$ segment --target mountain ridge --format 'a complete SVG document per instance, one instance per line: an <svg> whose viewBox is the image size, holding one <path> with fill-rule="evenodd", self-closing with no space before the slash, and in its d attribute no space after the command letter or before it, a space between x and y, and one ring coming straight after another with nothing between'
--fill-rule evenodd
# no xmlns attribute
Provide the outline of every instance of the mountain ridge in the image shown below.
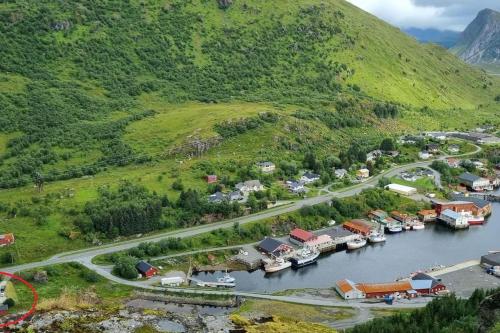
<svg viewBox="0 0 500 333"><path fill-rule="evenodd" d="M476 17L467 27L461 35L455 46L450 50L455 54L467 62L473 64L483 66L500 68L500 12L490 9L485 9L480 11Z"/></svg>

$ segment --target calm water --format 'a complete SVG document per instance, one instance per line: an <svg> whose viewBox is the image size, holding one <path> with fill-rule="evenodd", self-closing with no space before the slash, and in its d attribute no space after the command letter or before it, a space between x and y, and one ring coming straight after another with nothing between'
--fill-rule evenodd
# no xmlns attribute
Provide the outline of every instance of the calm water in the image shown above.
<svg viewBox="0 0 500 333"><path fill-rule="evenodd" d="M369 245L359 250L348 252L344 251L328 254L320 258L316 264L297 270L289 269L266 276L263 270L259 270L252 272L234 272L230 273L238 280L236 290L254 292L272 292L286 289L317 288L332 287L338 279L348 278L356 282L383 282L392 281L401 276L406 276L419 269L425 269L438 264L445 265L450 265L477 258L491 250L500 250L500 203L493 203L493 213L484 226L471 226L468 230L454 231L440 225L427 224L426 229L418 231L410 231L387 235L387 241L382 244ZM221 273L202 273L197 276L203 280L215 280Z"/></svg>

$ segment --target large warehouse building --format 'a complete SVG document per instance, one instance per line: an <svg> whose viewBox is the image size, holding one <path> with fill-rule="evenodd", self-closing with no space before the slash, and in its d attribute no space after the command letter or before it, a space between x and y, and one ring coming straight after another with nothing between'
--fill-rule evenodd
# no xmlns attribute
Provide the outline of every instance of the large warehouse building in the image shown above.
<svg viewBox="0 0 500 333"><path fill-rule="evenodd" d="M398 184L390 184L385 187L385 189L386 189L399 194L409 196L417 193L417 189L412 187L407 186Z"/></svg>

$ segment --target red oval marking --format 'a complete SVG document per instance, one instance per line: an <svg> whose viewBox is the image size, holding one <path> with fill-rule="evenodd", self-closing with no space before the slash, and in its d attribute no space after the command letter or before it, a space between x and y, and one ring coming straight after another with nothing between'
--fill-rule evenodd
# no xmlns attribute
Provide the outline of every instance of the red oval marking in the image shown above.
<svg viewBox="0 0 500 333"><path fill-rule="evenodd" d="M5 275L11 278L19 281L28 287L31 291L33 295L33 302L29 311L21 316L17 319L9 321L5 323L0 323L0 328L6 327L8 326L17 324L33 314L36 310L36 306L38 301L38 295L34 287L28 282L22 278L16 275L10 273L4 272L0 272L0 275Z"/></svg>

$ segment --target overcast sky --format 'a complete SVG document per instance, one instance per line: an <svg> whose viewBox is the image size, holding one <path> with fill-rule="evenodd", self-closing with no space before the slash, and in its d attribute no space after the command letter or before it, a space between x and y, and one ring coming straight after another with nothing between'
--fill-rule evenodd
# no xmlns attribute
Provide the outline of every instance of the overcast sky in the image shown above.
<svg viewBox="0 0 500 333"><path fill-rule="evenodd" d="M435 28L443 30L453 30L462 31L472 21L479 11L485 8L490 8L500 11L500 0L348 0L348 1L365 10L396 26L403 28L413 27L424 28Z"/></svg>

